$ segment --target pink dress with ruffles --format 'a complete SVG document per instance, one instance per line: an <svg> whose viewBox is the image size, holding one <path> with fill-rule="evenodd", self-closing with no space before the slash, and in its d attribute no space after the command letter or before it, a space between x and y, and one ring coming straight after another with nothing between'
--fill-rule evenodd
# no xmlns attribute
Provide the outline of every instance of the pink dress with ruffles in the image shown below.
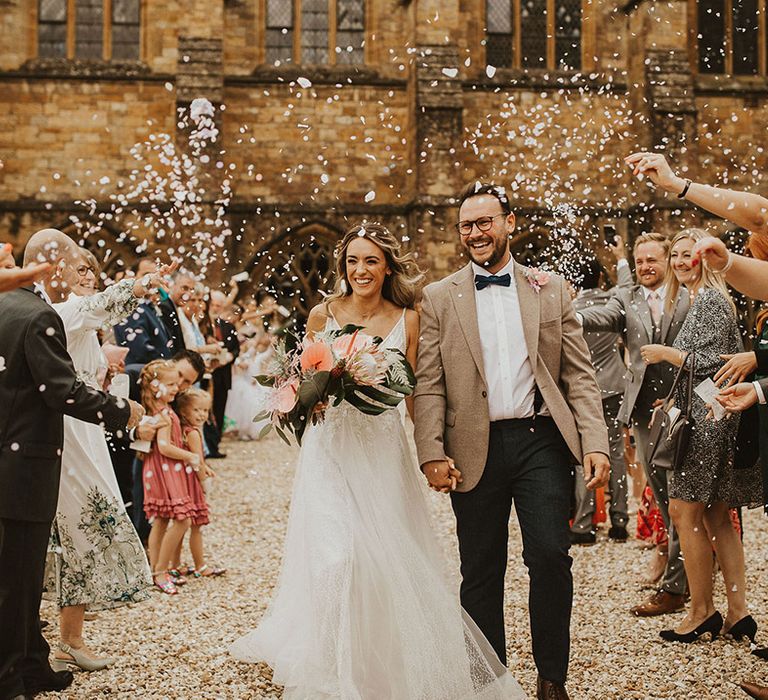
<svg viewBox="0 0 768 700"><path fill-rule="evenodd" d="M157 517L165 519L184 520L195 516L196 508L190 495L187 478L187 468L192 472L192 468L182 462L165 457L160 453L156 439L154 439L150 452L146 456L143 464L144 510L149 521ZM175 412L169 409L169 415L171 419L171 443L175 446L183 449L183 438L179 419Z"/></svg>
<svg viewBox="0 0 768 700"><path fill-rule="evenodd" d="M191 468L187 467L185 471L188 489L194 508L194 513L192 516L192 524L198 526L207 525L209 522L209 510L204 490L197 473ZM189 426L183 427L184 449L190 449L187 443L187 437L189 433L195 431L200 433L199 429ZM199 436L202 442L202 435Z"/></svg>

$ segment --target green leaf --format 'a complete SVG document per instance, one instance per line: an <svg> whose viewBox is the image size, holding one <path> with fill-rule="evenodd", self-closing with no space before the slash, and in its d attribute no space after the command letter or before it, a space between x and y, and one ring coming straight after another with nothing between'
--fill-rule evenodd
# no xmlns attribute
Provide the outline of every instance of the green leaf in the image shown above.
<svg viewBox="0 0 768 700"><path fill-rule="evenodd" d="M255 416L254 417L252 422L261 422L259 421L270 419L272 415L270 411L265 410L259 413Z"/></svg>
<svg viewBox="0 0 768 700"><path fill-rule="evenodd" d="M258 375L254 377L258 383L262 386L269 387L275 387L276 378L272 376L268 375Z"/></svg>
<svg viewBox="0 0 768 700"><path fill-rule="evenodd" d="M291 445L290 441L284 432L280 427L276 426L275 425L275 429L278 434L286 444Z"/></svg>
<svg viewBox="0 0 768 700"><path fill-rule="evenodd" d="M257 439L260 440L267 436L273 428L273 426L271 423L267 423L262 429L259 433Z"/></svg>
<svg viewBox="0 0 768 700"><path fill-rule="evenodd" d="M316 373L311 377L301 382L297 395L297 403L301 405L304 409L312 409L317 402L324 402L327 400L329 386L331 378L330 372L326 371Z"/></svg>

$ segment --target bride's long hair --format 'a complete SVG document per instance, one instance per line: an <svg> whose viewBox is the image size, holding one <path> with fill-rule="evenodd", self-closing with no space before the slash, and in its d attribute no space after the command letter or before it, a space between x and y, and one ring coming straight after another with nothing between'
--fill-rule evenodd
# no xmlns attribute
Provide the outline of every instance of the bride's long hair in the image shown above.
<svg viewBox="0 0 768 700"><path fill-rule="evenodd" d="M346 274L346 254L350 243L358 238L366 238L382 250L391 272L385 279L382 289L382 296L396 305L405 308L413 308L419 298L425 275L417 265L412 253L402 253L400 241L382 224L371 222L364 222L352 226L337 245L335 252L335 283L333 293L326 298L326 305L333 301L351 295L352 289Z"/></svg>

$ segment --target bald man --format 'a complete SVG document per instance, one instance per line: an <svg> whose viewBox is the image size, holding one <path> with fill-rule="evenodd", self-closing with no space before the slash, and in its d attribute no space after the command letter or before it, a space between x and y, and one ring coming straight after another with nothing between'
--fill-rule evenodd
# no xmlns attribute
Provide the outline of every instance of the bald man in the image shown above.
<svg viewBox="0 0 768 700"><path fill-rule="evenodd" d="M40 631L39 615L46 550L57 503L63 439L63 414L119 431L135 427L144 412L139 405L90 388L78 379L67 351L64 323L49 304L66 298L72 283L67 263L79 254L73 241L59 230L47 229L32 235L25 250L24 264L51 264L41 283L0 294L0 356L5 360L5 370L0 373L0 548L0 698L4 699L66 689L74 677L69 671L54 672L48 662L49 648Z"/></svg>

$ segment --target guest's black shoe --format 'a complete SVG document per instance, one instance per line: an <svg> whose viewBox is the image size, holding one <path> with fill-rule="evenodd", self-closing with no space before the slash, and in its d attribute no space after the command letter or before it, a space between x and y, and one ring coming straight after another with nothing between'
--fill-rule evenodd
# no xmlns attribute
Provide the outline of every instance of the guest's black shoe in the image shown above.
<svg viewBox="0 0 768 700"><path fill-rule="evenodd" d="M564 685L559 684L543 679L540 675L537 678L537 700L569 700L569 697Z"/></svg>
<svg viewBox="0 0 768 700"><path fill-rule="evenodd" d="M763 660L768 660L768 648L756 648L751 653L759 658Z"/></svg>
<svg viewBox="0 0 768 700"><path fill-rule="evenodd" d="M739 641L746 636L754 644L757 631L757 624L750 614L731 626L725 633L726 634L731 636L734 640Z"/></svg>
<svg viewBox="0 0 768 700"><path fill-rule="evenodd" d="M608 536L610 540L623 543L628 540L628 532L625 526L613 526L609 529Z"/></svg>
<svg viewBox="0 0 768 700"><path fill-rule="evenodd" d="M226 453L217 452L212 454L208 455L208 458L213 459L224 459L228 456L227 455Z"/></svg>
<svg viewBox="0 0 768 700"><path fill-rule="evenodd" d="M27 677L23 678L25 693L33 696L40 693L47 692L59 692L65 689L71 685L74 679L73 673L69 671L61 671L57 672L51 669L31 677Z"/></svg>
<svg viewBox="0 0 768 700"><path fill-rule="evenodd" d="M695 641L705 634L710 633L712 642L717 637L721 630L723 625L723 620L721 614L716 611L713 615L708 618L695 629L693 631L683 634L676 633L674 630L662 630L659 635L666 641L675 641L685 643L691 643Z"/></svg>
<svg viewBox="0 0 768 700"><path fill-rule="evenodd" d="M578 533L570 532L570 541L572 545L588 546L596 544L596 534L593 532L587 531L582 533Z"/></svg>

